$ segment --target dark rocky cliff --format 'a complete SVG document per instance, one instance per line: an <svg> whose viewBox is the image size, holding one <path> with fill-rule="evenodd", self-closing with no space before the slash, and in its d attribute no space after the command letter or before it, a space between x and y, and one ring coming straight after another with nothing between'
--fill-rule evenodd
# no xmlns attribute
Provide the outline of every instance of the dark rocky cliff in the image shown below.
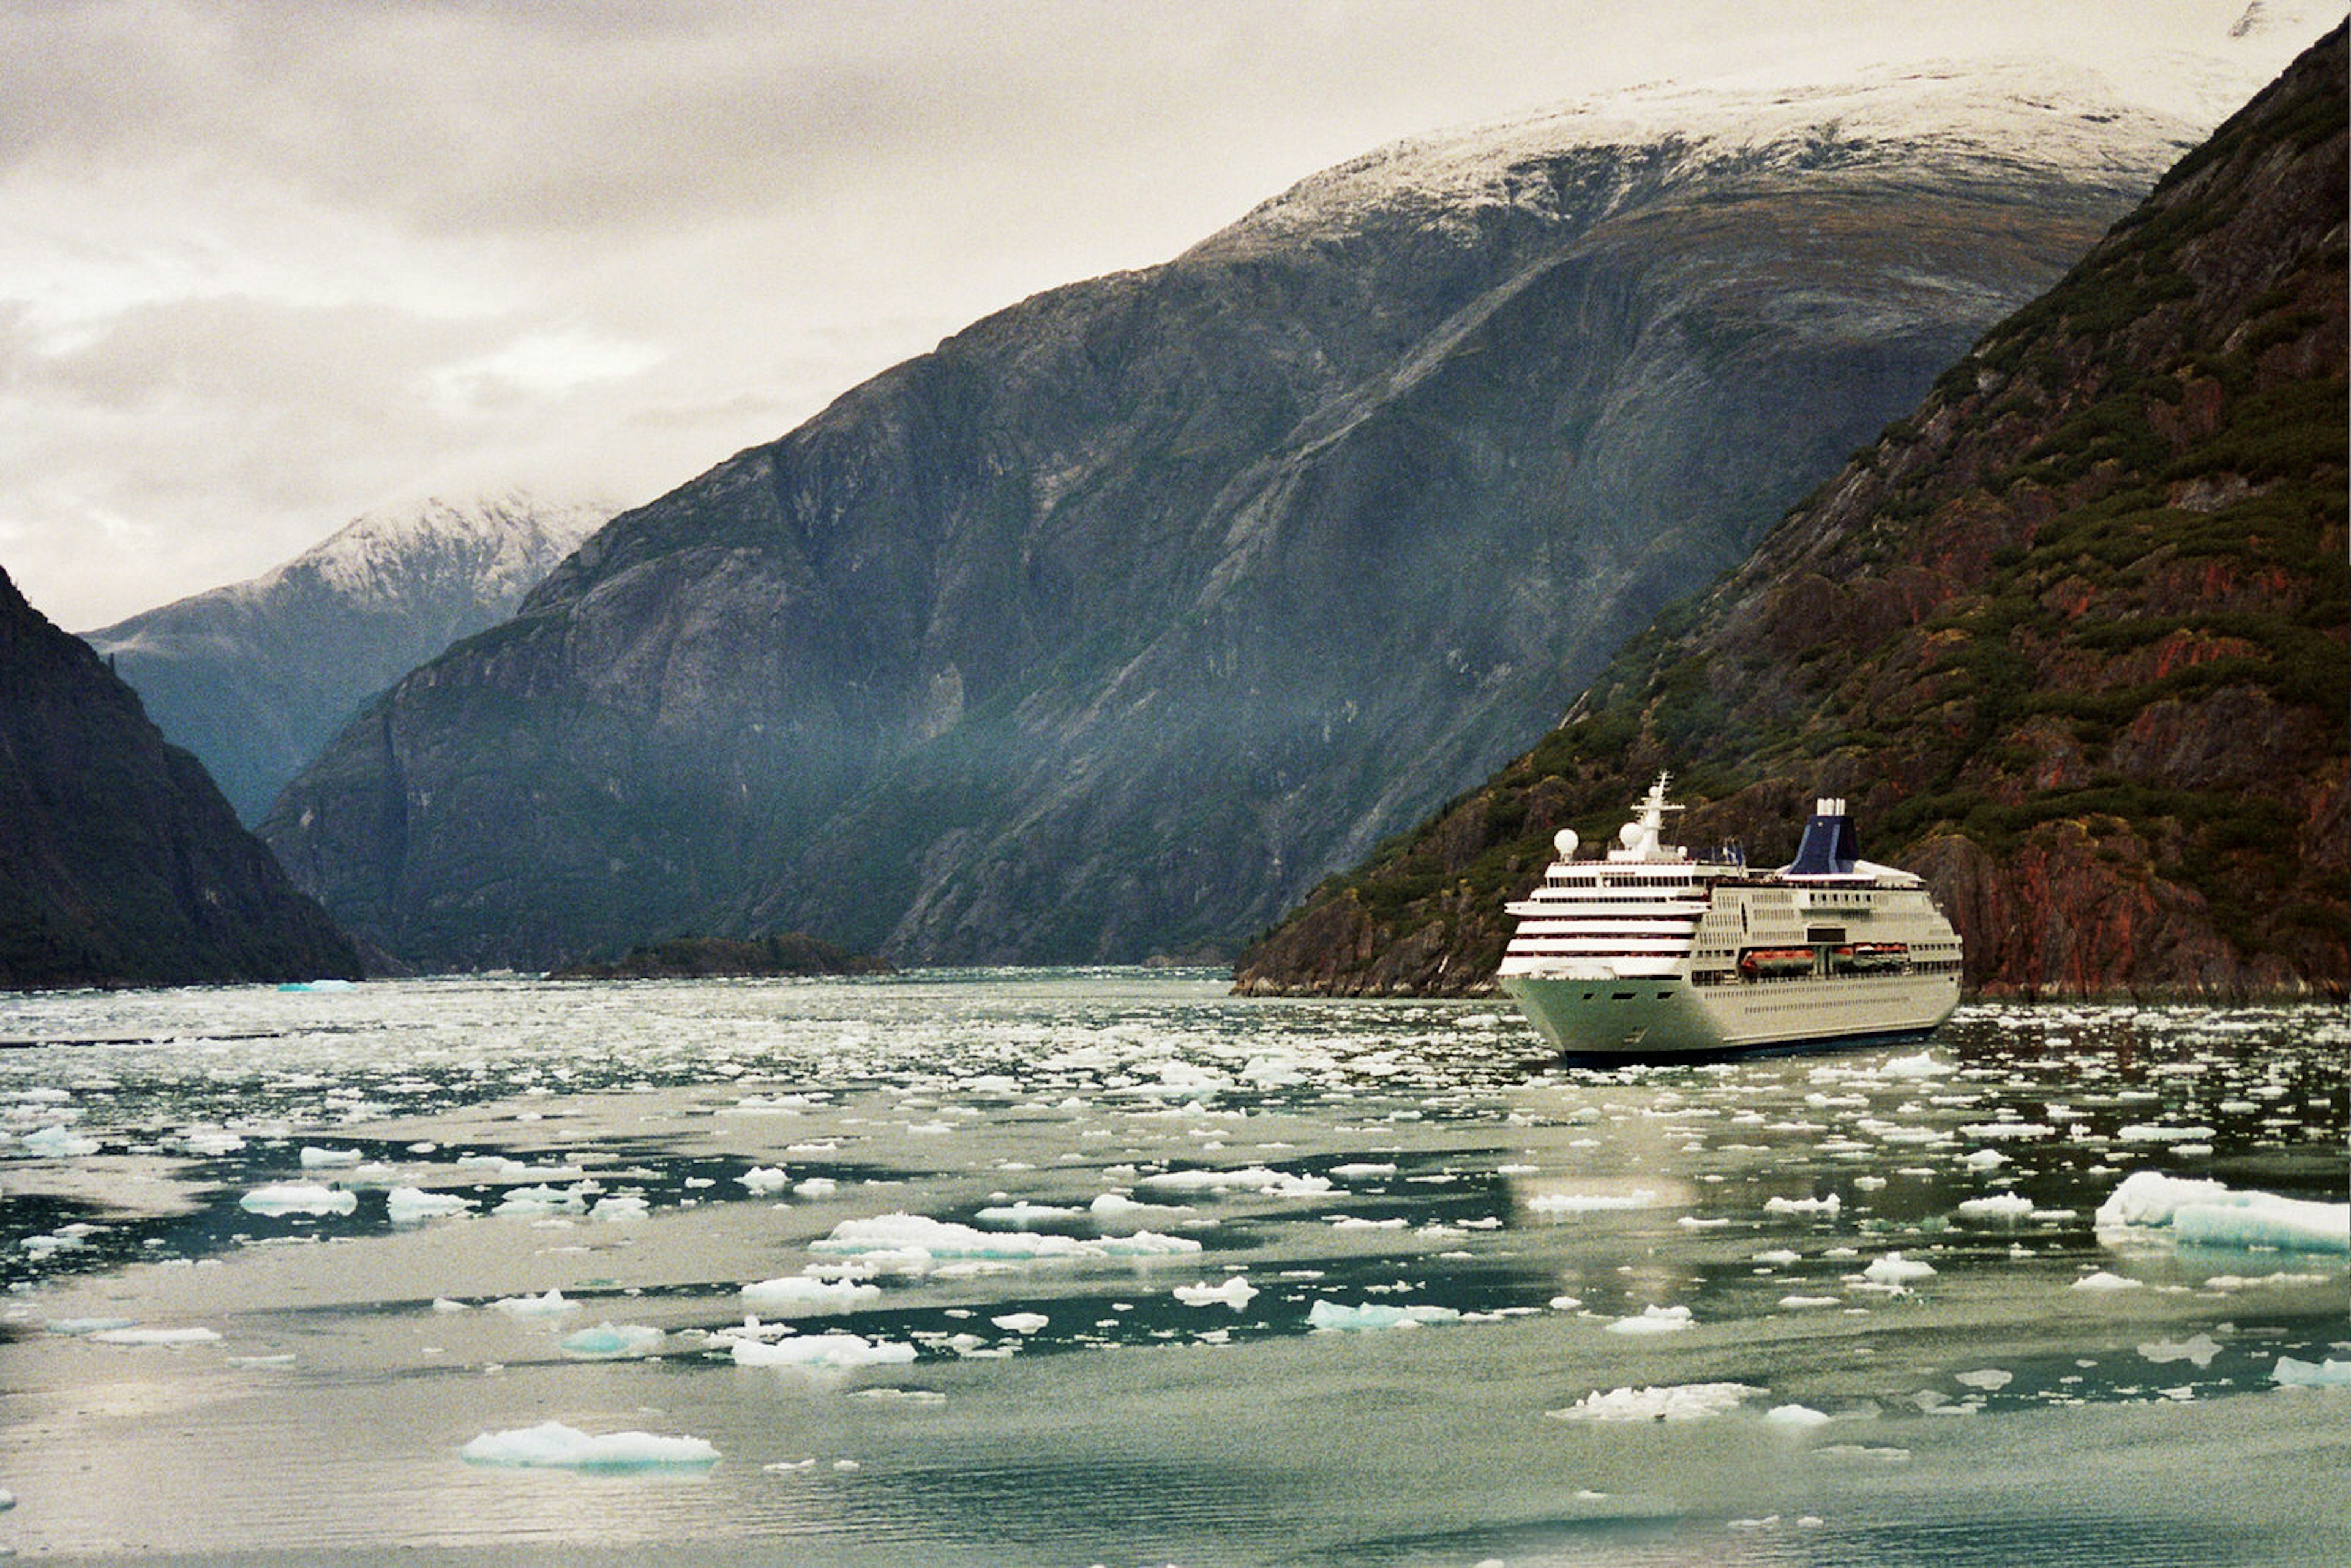
<svg viewBox="0 0 2351 1568"><path fill-rule="evenodd" d="M130 688L109 673L93 651L34 612L0 570L0 988L277 980L358 975L359 957L314 902L293 890L266 847L243 828L192 755L165 744Z"/></svg>
<svg viewBox="0 0 2351 1568"><path fill-rule="evenodd" d="M1591 685L1562 726L1490 780L1314 895L1239 960L1237 983L1255 992L1461 992L1487 988L1509 931L1501 905L1538 878L1556 827L1604 836L1658 768L1677 771L1691 844L1743 841L1759 862L1786 860L1806 800L1819 793L1854 800L1867 853L1927 875L1968 941L1968 982L1980 992L2033 994L2343 994L2346 980L2351 599L2346 542L2346 45L2340 27L2166 178L2055 289L1995 328L1904 418L1792 513L1737 573L1658 620Z"/></svg>
<svg viewBox="0 0 2351 1568"><path fill-rule="evenodd" d="M551 577L515 617L405 679L291 786L262 830L294 875L355 932L426 965L531 964L686 929L736 935L800 929L904 961L1071 961L1216 954L1522 747L1656 609L1737 561L1808 482L1902 410L1992 320L2049 284L2187 143L2144 117L2044 92L1913 78L1822 102L1759 99L1742 134L1609 138L1577 120L1393 151L1311 182L1169 265L1053 291L987 319L850 393L810 423L619 519Z"/></svg>
<svg viewBox="0 0 2351 1568"><path fill-rule="evenodd" d="M557 563L612 513L610 507L549 505L517 494L457 507L434 500L412 511L359 518L320 545L252 581L198 593L84 636L140 694L146 711L169 738L194 751L245 822L257 823L282 788L376 695L455 642L506 619Z"/></svg>

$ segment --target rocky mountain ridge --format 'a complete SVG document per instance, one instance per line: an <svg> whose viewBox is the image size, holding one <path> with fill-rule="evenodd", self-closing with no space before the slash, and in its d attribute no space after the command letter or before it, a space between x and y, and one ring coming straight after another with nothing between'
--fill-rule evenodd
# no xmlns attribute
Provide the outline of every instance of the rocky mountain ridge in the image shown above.
<svg viewBox="0 0 2351 1568"><path fill-rule="evenodd" d="M291 871L358 933L426 966L529 965L690 929L735 936L799 930L905 962L1060 962L1212 956L1521 747L1656 609L1735 562L1806 485L1904 409L1987 324L2046 285L2193 139L2190 130L2069 89L1987 120L1970 85L1907 82L1886 130L1847 131L1855 99L1830 93L1756 143L1676 134L1631 143L1602 129L1443 140L1305 186L1163 267L1071 286L997 314L849 393L801 428L613 521L499 625L403 680L292 785L263 829Z"/></svg>
<svg viewBox="0 0 2351 1568"><path fill-rule="evenodd" d="M109 673L92 650L36 612L0 570L0 989L357 977L359 955L314 903L293 890L266 847L246 832L192 755L165 744L130 688Z"/></svg>
<svg viewBox="0 0 2351 1568"><path fill-rule="evenodd" d="M1487 989L1510 927L1501 904L1539 877L1555 828L1604 836L1656 770L1679 772L1689 843L1745 842L1762 863L1784 859L1813 794L1850 798L1871 855L1927 875L1967 939L1969 985L1995 995L2344 995L2346 978L2351 588L2346 538L2346 47L2340 26L2167 177L2056 288L1999 325L1942 376L1925 402L1791 513L1740 570L1656 622L1589 686L1562 726L1488 782L1316 894L1241 957L1236 983L1254 992L1454 993Z"/></svg>
<svg viewBox="0 0 2351 1568"><path fill-rule="evenodd" d="M166 736L197 753L245 821L257 822L281 789L375 695L456 641L507 618L554 565L612 515L611 506L545 502L518 492L458 505L433 499L412 508L363 515L319 545L256 579L190 596L84 635L139 694Z"/></svg>

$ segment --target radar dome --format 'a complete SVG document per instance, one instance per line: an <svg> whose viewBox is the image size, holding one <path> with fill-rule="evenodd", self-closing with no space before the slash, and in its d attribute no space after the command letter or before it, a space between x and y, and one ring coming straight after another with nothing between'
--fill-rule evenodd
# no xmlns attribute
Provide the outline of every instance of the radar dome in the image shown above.
<svg viewBox="0 0 2351 1568"><path fill-rule="evenodd" d="M1579 845L1579 837L1572 828L1562 828L1556 832L1553 839L1554 849L1559 859L1563 860L1572 858Z"/></svg>

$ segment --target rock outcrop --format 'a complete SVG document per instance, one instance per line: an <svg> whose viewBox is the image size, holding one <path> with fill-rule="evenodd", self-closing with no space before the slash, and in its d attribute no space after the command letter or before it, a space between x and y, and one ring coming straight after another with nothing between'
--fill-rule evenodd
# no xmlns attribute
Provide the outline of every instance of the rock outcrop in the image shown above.
<svg viewBox="0 0 2351 1568"><path fill-rule="evenodd" d="M109 673L93 651L35 612L0 570L0 989L356 977L360 956L314 902L292 889L267 848L240 826L229 806L191 754L165 744L130 688Z"/></svg>
<svg viewBox="0 0 2351 1568"><path fill-rule="evenodd" d="M547 504L518 494L458 507L434 500L412 510L360 517L319 545L256 580L191 596L84 636L140 694L146 710L168 738L195 752L245 822L257 823L279 791L374 695L458 640L508 618L528 591L612 513L609 507Z"/></svg>
<svg viewBox="0 0 2351 1568"><path fill-rule="evenodd" d="M1667 602L1730 567L1817 476L1907 408L1987 325L2048 286L2201 132L2029 67L1976 77L1912 73L1811 93L1667 93L1390 150L1310 181L1168 265L1059 289L996 315L851 392L805 426L613 521L501 624L402 681L289 788L262 830L294 875L354 931L420 964L530 966L674 932L809 932L904 962L1081 961L1227 956L1316 882L1488 773L1558 716L1610 653Z"/></svg>
<svg viewBox="0 0 2351 1568"><path fill-rule="evenodd" d="M1464 992L1489 988L1510 924L1500 906L1539 877L1556 827L1604 836L1656 770L1677 770L1688 843L1742 841L1760 862L1784 860L1813 794L1850 798L1869 854L1928 876L1967 940L1969 984L1980 993L2034 995L2344 995L2346 979L2351 582L2346 537L2346 43L2341 26L2168 174L2059 286L1995 328L1943 375L1922 404L1813 493L1727 580L1663 616L1615 659L1536 747L1347 876L1333 878L1239 960L1237 983L1254 992Z"/></svg>

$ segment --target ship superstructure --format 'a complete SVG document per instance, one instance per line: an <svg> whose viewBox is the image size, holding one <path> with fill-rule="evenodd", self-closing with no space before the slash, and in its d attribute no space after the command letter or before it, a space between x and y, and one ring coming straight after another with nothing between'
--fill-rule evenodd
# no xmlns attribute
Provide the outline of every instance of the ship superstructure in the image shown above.
<svg viewBox="0 0 2351 1568"><path fill-rule="evenodd" d="M1671 776L1661 773L1603 858L1576 859L1577 835L1563 830L1553 841L1559 857L1529 895L1507 906L1519 922L1498 977L1548 1041L1573 1057L1649 1059L1918 1036L1938 1026L1958 1005L1961 940L1917 875L1862 860L1844 800L1818 800L1793 862L1773 871L1752 871L1734 853L1702 861L1664 841Z"/></svg>

